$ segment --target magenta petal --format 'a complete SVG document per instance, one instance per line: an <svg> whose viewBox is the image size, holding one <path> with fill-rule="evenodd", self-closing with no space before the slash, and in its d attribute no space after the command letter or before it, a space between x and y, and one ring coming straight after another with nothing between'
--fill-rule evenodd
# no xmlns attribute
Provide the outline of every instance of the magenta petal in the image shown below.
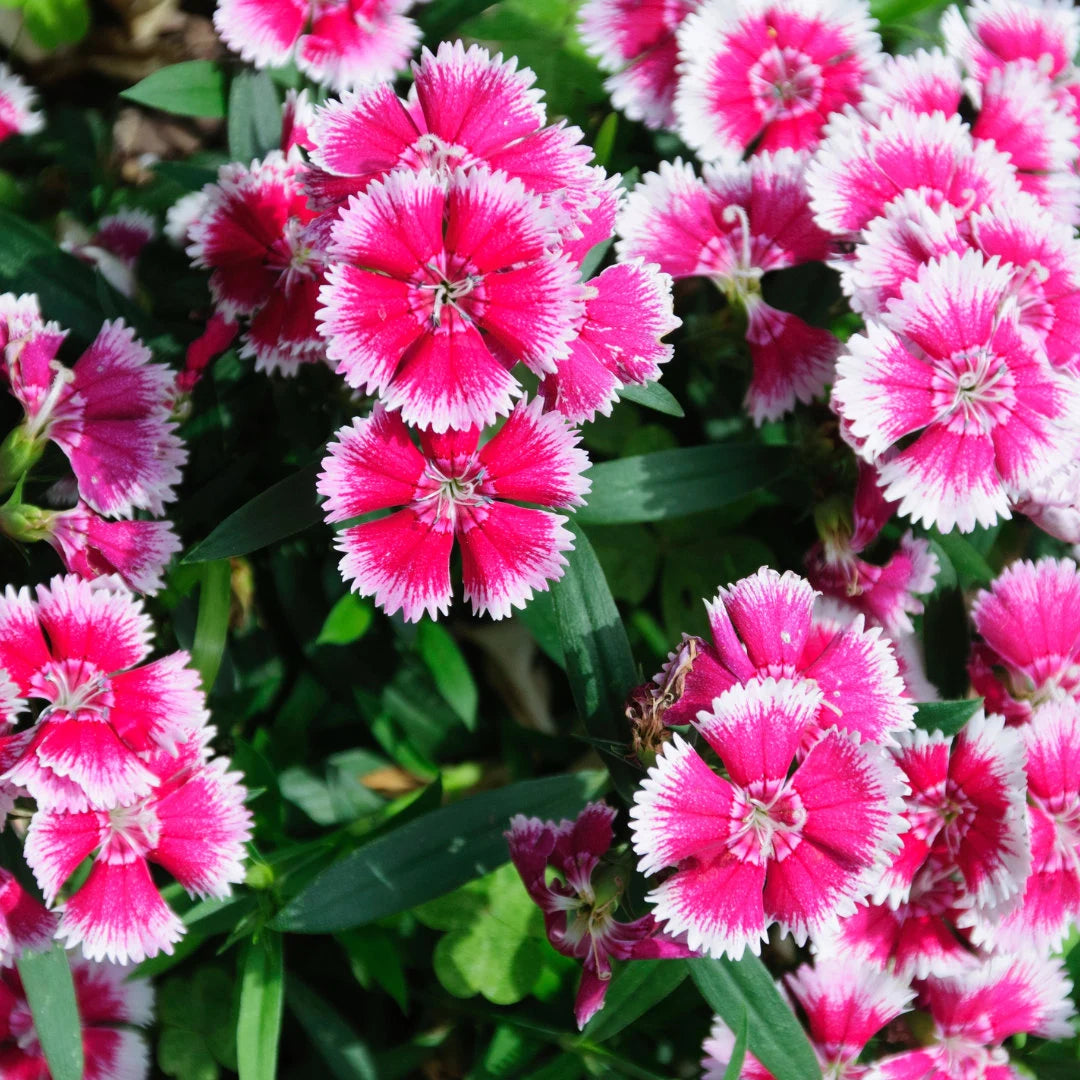
<svg viewBox="0 0 1080 1080"><path fill-rule="evenodd" d="M199 673L189 665L191 658L186 652L179 651L128 671L111 676L110 685L113 702L109 716L110 723L125 743L140 753L160 748L174 753L177 745L190 739L209 719Z"/></svg>
<svg viewBox="0 0 1080 1080"><path fill-rule="evenodd" d="M0 666L10 677L21 695L27 694L31 687L31 680L52 660L29 590L25 587L17 591L9 584L0 598Z"/></svg>
<svg viewBox="0 0 1080 1080"><path fill-rule="evenodd" d="M814 592L806 581L789 571L782 574L764 567L755 574L741 580L720 593L724 605L754 667L773 675L789 674L795 670L811 627ZM716 643L723 657L727 651L718 639Z"/></svg>
<svg viewBox="0 0 1080 1080"><path fill-rule="evenodd" d="M602 1008L611 977L609 971L606 979L590 966L587 959L581 978L575 1000L574 1013L579 1029L583 1029L590 1019Z"/></svg>
<svg viewBox="0 0 1080 1080"><path fill-rule="evenodd" d="M41 809L32 817L24 850L26 859L44 896L46 903L52 904L62 887L80 863L109 838L108 815L102 812L64 813Z"/></svg>

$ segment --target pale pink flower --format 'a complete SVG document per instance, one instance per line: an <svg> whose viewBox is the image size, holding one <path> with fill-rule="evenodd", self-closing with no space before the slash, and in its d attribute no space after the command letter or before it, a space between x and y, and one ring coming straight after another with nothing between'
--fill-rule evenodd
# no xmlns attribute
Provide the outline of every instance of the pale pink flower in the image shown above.
<svg viewBox="0 0 1080 1080"><path fill-rule="evenodd" d="M38 133L44 126L44 117L36 109L36 94L22 79L11 71L7 64L0 63L0 143L14 135Z"/></svg>
<svg viewBox="0 0 1080 1080"><path fill-rule="evenodd" d="M957 7L951 7L942 15L941 28L948 52L959 60L968 72L981 82L986 80L992 72L1018 62L1033 65L1048 79L1062 75L1070 65L1080 43L1080 18L1072 4L1066 0L973 0L965 7L966 21Z"/></svg>
<svg viewBox="0 0 1080 1080"><path fill-rule="evenodd" d="M128 587L137 592L151 594L162 588L164 569L183 546L168 520L108 521L97 514L82 501L76 507L48 514L46 538L57 551L68 570L88 580L113 574L119 575Z"/></svg>
<svg viewBox="0 0 1080 1080"><path fill-rule="evenodd" d="M665 745L636 794L630 817L640 872L652 876L667 867L678 868L647 896L668 933L686 933L690 948L738 960L747 945L756 954L773 923L803 944L808 935L827 931L873 890L890 854L899 846L903 787L900 774L882 748L832 728L813 738L824 694L809 684L771 678L724 691L694 724L727 772L726 780L712 771L694 748L677 734ZM792 773L791 768L809 735L811 747Z"/></svg>
<svg viewBox="0 0 1080 1080"><path fill-rule="evenodd" d="M94 963L71 956L71 971L80 1023L84 1063L83 1080L145 1080L149 1073L150 1057L144 1033L140 1029L148 1027L153 1019L153 995L149 980L131 977L129 972L118 966ZM0 969L0 1074L12 1080L47 1080L51 1076L37 1034L22 982L16 970L11 967Z"/></svg>
<svg viewBox="0 0 1080 1080"><path fill-rule="evenodd" d="M89 876L58 906L61 921L56 935L71 947L81 945L86 958L130 964L172 949L184 932L184 925L165 902L150 875L149 862L165 868L192 896L225 898L234 884L243 880L244 845L251 835L251 813L244 805L246 794L239 773L229 771L227 758L211 758L205 744L214 731L206 727L173 753L152 749L144 756L153 784L148 793L136 801L107 810L66 811L40 808L30 822L24 853L48 904L54 904L61 888L84 859L94 856Z"/></svg>
<svg viewBox="0 0 1080 1080"><path fill-rule="evenodd" d="M986 709L1020 721L1030 718L1034 709L1047 700L1068 699L1080 700L1080 574L1074 561L1046 558L1036 562L1016 561L1000 574L989 590L978 593L971 610L975 629L983 640L973 648L969 671L975 692L986 699Z"/></svg>
<svg viewBox="0 0 1080 1080"><path fill-rule="evenodd" d="M546 112L531 69L518 70L516 57L507 61L479 46L443 42L434 53L424 48L419 63L413 63L414 84L407 101L400 100L388 82L326 104L320 109L312 130L312 168L307 181L315 205L322 209L335 208L395 170L423 171L449 181L459 169L482 167L516 178L551 213L553 226L564 239L572 239L583 218L601 199L605 174L588 167L593 151L581 142L581 129L561 123L546 126Z"/></svg>
<svg viewBox="0 0 1080 1080"><path fill-rule="evenodd" d="M1069 544L1080 544L1080 459L1074 459L1058 470L1018 494L1013 501L1013 509L1025 515L1046 533Z"/></svg>
<svg viewBox="0 0 1080 1080"><path fill-rule="evenodd" d="M656 264L675 279L694 276L709 277L728 299L746 309L753 374L744 403L757 425L793 409L796 401L809 402L831 379L838 344L833 335L763 302L760 282L764 273L827 258L830 238L812 222L805 183L806 157L787 150L772 154L760 154L746 162L728 162L704 168L704 179L698 179L689 164L663 162L658 173L650 173L631 193L617 219L619 259L640 259Z"/></svg>
<svg viewBox="0 0 1080 1080"><path fill-rule="evenodd" d="M12 966L24 951L41 951L50 948L57 925L57 918L22 887L14 875L0 867L0 968Z"/></svg>
<svg viewBox="0 0 1080 1080"><path fill-rule="evenodd" d="M555 822L515 815L506 836L512 861L530 896L543 911L548 940L561 954L583 960L583 970L575 1003L575 1017L580 1029L602 1008L611 974L611 960L680 958L692 955L686 946L661 933L651 914L625 923L614 918L625 883L614 865L608 865L604 859L612 845L615 810L600 802L588 804L574 821ZM549 880L547 870L553 869L559 877Z"/></svg>
<svg viewBox="0 0 1080 1080"><path fill-rule="evenodd" d="M420 39L420 30L407 14L416 0L219 0L213 22L224 43L258 68L285 66L293 58L301 72L315 81L339 90L390 80L403 67Z"/></svg>
<svg viewBox="0 0 1080 1080"><path fill-rule="evenodd" d="M187 667L188 654L177 651L148 664L150 623L139 602L114 582L94 585L72 576L54 578L49 586L38 586L36 603L26 588L17 592L9 586L0 602L0 664L23 696L47 702L29 733L16 763L3 774L3 780L26 788L42 807L80 811L92 807L109 808L147 794L156 780L143 755L161 748L167 755L206 723L207 715L197 672Z"/></svg>
<svg viewBox="0 0 1080 1080"><path fill-rule="evenodd" d="M678 79L676 68L679 57L676 33L683 20L700 5L701 0L587 0L580 9L578 27L582 41L604 71L611 73L604 84L614 107L624 112L630 119L644 122L650 128L674 128L676 121L673 105Z"/></svg>
<svg viewBox="0 0 1080 1080"><path fill-rule="evenodd" d="M957 112L964 93L964 89L959 66L955 60L938 49L925 50L920 48L909 54L883 56L871 82L863 87L864 99L859 108L862 113L879 123L882 116L899 107L921 115L941 112L948 117Z"/></svg>
<svg viewBox="0 0 1080 1080"><path fill-rule="evenodd" d="M860 556L878 537L882 529L892 516L895 506L882 498L876 467L861 461L850 520L845 514L830 522L819 520L819 532L823 539L811 549L806 558L808 579L813 587L864 614L871 625L880 625L892 638L913 633L912 615L923 613L923 604L917 597L932 591L939 564L926 539L917 538L909 531L902 537L898 548L882 566L868 562Z"/></svg>
<svg viewBox="0 0 1080 1080"><path fill-rule="evenodd" d="M9 327L3 358L10 391L23 406L27 419L9 436L0 458L11 452L24 470L40 456L48 439L56 443L67 456L77 477L79 497L100 514L129 517L138 508L161 515L174 494L187 453L171 418L172 373L166 365L153 363L150 352L121 321L106 322L92 344L69 369L56 358L66 333L53 323ZM11 485L18 475L3 478Z"/></svg>
<svg viewBox="0 0 1080 1080"><path fill-rule="evenodd" d="M256 358L256 370L294 375L303 363L321 359L324 349L315 320L319 290L324 280L326 256L301 184L301 159L275 151L248 166L234 162L221 168L217 183L204 189L208 201L189 231L190 244L187 250L195 266L211 270L210 289L219 314L231 320L244 315L251 320L243 337L242 356Z"/></svg>
<svg viewBox="0 0 1080 1080"><path fill-rule="evenodd" d="M133 297L136 291L135 267L140 253L157 235L157 226L152 215L138 209L128 208L102 218L93 231L78 225L71 225L65 231L60 247L97 269L104 279L124 296Z"/></svg>
<svg viewBox="0 0 1080 1080"><path fill-rule="evenodd" d="M955 976L930 978L919 986L917 1008L929 1013L934 1023L934 1041L926 1047L888 1056L875 1063L874 1080L1010 1080L1017 1075L1008 1064L1008 1054L1001 1044L1010 1036L1026 1033L1059 1040L1073 1034L1069 1019L1074 1012L1069 997L1071 985L1060 959L1030 955L993 957L972 970Z"/></svg>
<svg viewBox="0 0 1080 1080"><path fill-rule="evenodd" d="M607 417L623 385L643 385L660 377L660 365L670 360L674 348L661 339L682 324L672 313L671 278L653 266L636 261L611 266L585 284L584 313L575 337L569 342L570 355L558 361L556 371L542 379L538 390L549 408L557 410L574 423L592 421L597 411Z"/></svg>
<svg viewBox="0 0 1080 1080"><path fill-rule="evenodd" d="M809 1039L824 1073L831 1080L862 1080L870 1074L870 1066L857 1064L856 1060L869 1042L880 1030L910 1008L915 992L905 981L844 956L829 957L819 954L814 965L804 964L784 978L782 985L797 1002L806 1018ZM704 1080L722 1080L733 1050L734 1036L718 1016L703 1047L708 1056L703 1062ZM772 1080L771 1074L749 1057L741 1075L746 1080Z"/></svg>
<svg viewBox="0 0 1080 1080"><path fill-rule="evenodd" d="M968 531L1009 516L1010 494L1022 490L1073 455L1076 445L1075 426L1080 389L1053 371L1042 344L1018 325L1013 296L1014 269L974 252L935 259L921 268L917 278L903 283L901 299L890 300L881 322L870 321L865 335L853 335L839 361L831 402L849 426L863 458L872 463L894 447L898 450L878 466L885 499L899 503L898 513L941 529Z"/></svg>
<svg viewBox="0 0 1080 1080"><path fill-rule="evenodd" d="M538 375L551 374L566 355L583 307L577 269L566 257L547 250L548 215L520 181L482 169L456 172L449 182L429 171L393 173L352 198L333 228L332 264L320 294L319 316L329 355L350 386L379 395L387 409L400 410L403 421L443 431L488 425L510 411L512 400L522 389L510 370L521 360Z"/></svg>
<svg viewBox="0 0 1080 1080"><path fill-rule="evenodd" d="M395 513L345 528L338 538L342 575L360 595L374 595L376 604L391 614L400 609L408 622L446 612L452 595L448 562L456 538L461 550L464 593L476 613L502 619L561 576L566 562L561 553L573 547L564 516L516 503L545 507L580 506L590 484L582 475L589 458L577 446L579 436L558 413L541 414L541 402L519 403L499 432L480 447L478 428L439 434L424 429L417 449L399 415L377 405L372 415L340 430L330 448L317 484L329 522L345 521L375 511L399 507Z"/></svg>
<svg viewBox="0 0 1080 1080"><path fill-rule="evenodd" d="M825 635L817 634L813 612L815 592L806 581L789 571L782 575L765 567L723 590L707 605L713 642L700 642L683 680L681 696L669 706L664 718L669 726L690 723L722 693L738 684L752 684L771 677L789 679L820 690L822 697L809 740L832 725L870 741L889 742L895 732L912 727L915 706L906 698L891 645L876 627L865 630L861 614L851 624ZM677 651L667 666L683 662Z"/></svg>
<svg viewBox="0 0 1080 1080"><path fill-rule="evenodd" d="M708 0L684 20L678 32L680 64L675 106L681 137L707 161L731 154L740 156L748 149L774 151L782 149L813 150L830 115L860 101L863 87L880 57L880 43L867 5L857 0Z"/></svg>
<svg viewBox="0 0 1080 1080"><path fill-rule="evenodd" d="M807 169L807 183L816 220L821 227L839 236L855 236L905 191L918 191L934 210L946 204L961 217L992 203L1002 203L1021 189L1010 159L987 141L975 141L959 115L921 114L896 106L878 126L854 111L833 118L825 138Z"/></svg>

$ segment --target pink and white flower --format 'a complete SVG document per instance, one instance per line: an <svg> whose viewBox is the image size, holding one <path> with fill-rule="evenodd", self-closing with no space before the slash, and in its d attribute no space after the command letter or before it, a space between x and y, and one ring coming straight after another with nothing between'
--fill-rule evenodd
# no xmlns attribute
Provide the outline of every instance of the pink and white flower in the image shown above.
<svg viewBox="0 0 1080 1080"><path fill-rule="evenodd" d="M32 89L4 63L0 63L0 143L14 135L35 134L44 128L44 117L36 109L36 95Z"/></svg>
<svg viewBox="0 0 1080 1080"><path fill-rule="evenodd" d="M624 112L630 119L644 122L650 128L674 128L676 121L673 105L677 84L678 47L676 34L684 19L699 6L700 0L589 0L580 8L578 28L582 41L604 71L612 73L604 83L614 107Z"/></svg>
<svg viewBox="0 0 1080 1080"><path fill-rule="evenodd" d="M582 130L562 123L547 126L541 91L532 87L536 76L529 68L518 69L516 57L506 61L479 46L442 42L435 53L424 48L419 62L413 64L414 84L408 100L400 100L388 82L326 104L320 109L312 130L314 167L307 180L314 204L324 210L344 205L349 195L360 193L395 170L424 171L449 181L459 169L485 168L517 179L551 213L555 228L564 239L573 239L585 215L599 203L604 185L603 172L588 168L592 150L581 143Z"/></svg>
<svg viewBox="0 0 1080 1080"><path fill-rule="evenodd" d="M1041 703L1058 699L1080 700L1080 574L1074 561L1045 558L1035 563L1017 560L999 575L988 590L979 592L972 607L972 619L982 642L974 647L969 667L974 691L986 699L987 709L1018 721L1028 720Z"/></svg>
<svg viewBox="0 0 1080 1080"><path fill-rule="evenodd" d="M582 308L576 269L565 256L548 251L548 214L519 180L481 169L455 173L450 182L430 171L393 173L352 198L333 228L332 264L319 297L323 306L318 313L329 356L350 386L379 395L387 409L400 410L403 421L433 428L437 433L487 425L510 411L512 400L522 389L510 371L520 359L539 376L554 372L568 352Z"/></svg>
<svg viewBox="0 0 1080 1080"><path fill-rule="evenodd" d="M255 357L257 370L294 375L303 363L321 359L324 349L315 320L319 291L324 279L326 255L301 183L302 161L276 151L249 167L235 162L220 169L218 182L203 189L208 201L189 231L191 242L187 250L195 266L211 269L210 288L219 314L232 321L243 315L250 319L240 355Z"/></svg>
<svg viewBox="0 0 1080 1080"><path fill-rule="evenodd" d="M133 297L136 290L135 268L141 251L157 236L157 225L151 215L139 209L128 208L102 218L93 231L74 224L66 228L60 246L99 271L106 281L124 296Z"/></svg>
<svg viewBox="0 0 1080 1080"><path fill-rule="evenodd" d="M957 112L965 90L957 61L939 49L925 50L920 48L909 54L883 56L872 81L864 87L864 98L859 111L879 124L881 117L899 107L921 115L942 112L947 117Z"/></svg>
<svg viewBox="0 0 1080 1080"><path fill-rule="evenodd" d="M575 1004L575 1017L581 1029L602 1007L611 976L611 960L680 958L692 955L686 946L661 933L651 914L625 923L614 918L625 883L603 860L612 846L615 811L602 802L590 803L574 821L564 820L559 823L515 815L506 834L512 860L529 894L542 910L549 941L561 954L583 960L583 970ZM548 881L547 870L553 869L558 877Z"/></svg>
<svg viewBox="0 0 1080 1080"><path fill-rule="evenodd" d="M0 867L0 969L11 966L25 951L41 951L50 948L57 925L57 918L22 887L14 875Z"/></svg>
<svg viewBox="0 0 1080 1080"><path fill-rule="evenodd" d="M345 521L375 511L400 507L392 514L345 528L338 539L342 575L360 595L374 595L376 604L391 614L400 609L408 622L447 611L452 593L449 572L450 555L455 539L461 548L464 594L476 613L502 619L561 576L566 562L561 553L572 548L572 535L562 527L566 517L516 503L547 507L580 506L590 482L581 475L589 461L577 446L579 436L558 413L542 414L539 399L519 404L497 434L481 446L479 428L438 434L430 430L420 431L418 450L400 416L377 405L372 415L340 430L323 465L318 484L329 522Z"/></svg>
<svg viewBox="0 0 1080 1080"><path fill-rule="evenodd" d="M789 150L773 154L760 154L746 162L727 162L705 168L703 180L696 177L690 164L662 162L658 173L648 174L629 196L617 220L619 259L644 259L677 279L694 276L709 277L731 302L743 307L748 318L747 337L754 371L744 403L756 423L778 418L798 401L809 402L831 379L838 343L831 334L763 302L760 281L766 272L827 258L830 238L812 222L805 182L806 158Z"/></svg>
<svg viewBox="0 0 1080 1080"><path fill-rule="evenodd" d="M861 614L851 624L827 635L817 635L813 612L815 592L806 581L789 571L782 575L765 567L723 590L707 605L713 642L701 642L683 680L681 696L667 709L664 719L669 726L694 722L701 710L709 710L715 698L736 685L752 685L771 678L791 679L821 693L814 726L807 733L808 742L832 725L872 742L890 742L894 733L913 726L914 705L907 699L890 643L878 628L864 629ZM677 652L668 665L681 663Z"/></svg>
<svg viewBox="0 0 1080 1080"><path fill-rule="evenodd" d="M165 868L192 896L228 897L232 884L243 880L244 845L251 835L251 813L243 806L246 795L239 773L229 772L227 759L210 757L205 745L214 730L206 727L173 753L153 749L144 756L154 784L148 794L135 801L106 810L66 811L40 808L30 822L24 853L48 904L54 904L63 885L85 858L94 856L89 876L58 906L60 921L56 936L72 947L80 944L86 958L134 964L163 951L169 953L185 931L181 921L166 904L151 877L149 862Z"/></svg>
<svg viewBox="0 0 1080 1080"><path fill-rule="evenodd" d="M917 278L903 283L901 299L890 301L880 322L869 322L866 334L853 335L838 362L832 401L842 420L849 424L861 457L871 463L897 448L878 468L885 499L899 503L899 513L946 531L956 527L965 532L1010 515L1010 493L1021 491L1072 456L1077 441L1073 429L1080 400L1076 386L1054 373L1042 344L1020 328L1012 296L1014 269L974 252L937 258L921 268Z"/></svg>
<svg viewBox="0 0 1080 1080"><path fill-rule="evenodd" d="M1025 515L1046 533L1069 544L1080 544L1080 459L1074 459L1052 474L1014 497L1013 509Z"/></svg>
<svg viewBox="0 0 1080 1080"><path fill-rule="evenodd" d="M683 21L678 36L681 63L675 106L681 137L707 161L731 154L740 156L747 150L813 150L830 115L859 102L863 89L880 56L880 41L867 5L857 0L709 0Z"/></svg>
<svg viewBox="0 0 1080 1080"><path fill-rule="evenodd" d="M1001 1045L1005 1039L1024 1032L1058 1040L1072 1035L1069 1019L1073 1011L1069 996L1071 985L1060 960L1031 955L993 957L975 969L953 977L933 977L920 985L917 1006L930 1014L934 1023L934 1042L927 1047L888 1056L875 1063L874 1077L889 1080L1007 1080L1017 1075L1008 1063L1008 1053Z"/></svg>
<svg viewBox="0 0 1080 1080"><path fill-rule="evenodd" d="M85 1080L145 1080L149 1072L150 1056L143 1032L138 1030L149 1026L153 1019L153 994L148 980L133 978L123 968L109 964L97 964L72 956L71 970L78 1013L81 1022ZM51 1075L36 1031L21 979L14 967L3 967L0 972L0 1074L15 1080L46 1080Z"/></svg>
<svg viewBox="0 0 1080 1080"><path fill-rule="evenodd" d="M747 945L756 954L773 923L803 944L809 934L825 933L872 891L905 826L901 818L903 786L900 774L882 748L831 728L812 739L825 695L808 684L770 678L728 690L698 715L695 727L721 761L728 778L716 775L692 746L675 733L638 790L630 816L640 872L652 876L667 867L678 868L646 897L654 903L654 914L670 934L686 933L690 948L738 960ZM809 735L812 746L792 773L791 768Z"/></svg>
<svg viewBox="0 0 1080 1080"><path fill-rule="evenodd" d="M557 370L543 379L538 390L549 408L555 409L574 423L592 421L597 411L607 417L623 385L643 385L660 377L660 365L670 360L674 348L661 339L682 324L672 313L671 278L653 266L636 262L613 265L585 284L584 313L567 357L558 361Z"/></svg>
<svg viewBox="0 0 1080 1080"><path fill-rule="evenodd" d="M0 602L0 665L23 696L48 703L25 738L18 759L2 776L3 781L26 788L42 808L83 811L91 807L108 809L148 794L156 781L144 755L161 749L167 756L204 726L207 718L197 672L187 667L188 654L178 651L148 664L150 623L140 604L125 591L67 576L54 578L49 586L38 586L36 603L26 588L17 592L9 586Z"/></svg>
<svg viewBox="0 0 1080 1080"><path fill-rule="evenodd" d="M258 68L285 66L293 58L301 72L315 81L339 90L391 80L404 66L420 38L420 30L407 14L416 0L219 0L213 22L224 43Z"/></svg>

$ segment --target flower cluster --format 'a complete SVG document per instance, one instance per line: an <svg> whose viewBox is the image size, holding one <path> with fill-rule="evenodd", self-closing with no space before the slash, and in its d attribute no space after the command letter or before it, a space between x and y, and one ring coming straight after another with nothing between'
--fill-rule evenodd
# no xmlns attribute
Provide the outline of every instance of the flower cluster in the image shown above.
<svg viewBox="0 0 1080 1080"><path fill-rule="evenodd" d="M140 510L161 518L173 498L187 454L172 418L173 374L166 366L153 362L149 351L122 321L106 322L93 342L69 368L58 356L67 334L57 324L44 321L35 296L0 295L0 366L8 391L23 409L23 419L0 444L0 491L11 494L0 510L0 530L17 541L47 540L57 551L67 568L87 579L115 573L132 589L150 593L161 587L163 568L181 545L168 520L132 519ZM72 475L51 486L45 495L63 508L45 509L26 501L26 478L51 445L66 455Z"/></svg>

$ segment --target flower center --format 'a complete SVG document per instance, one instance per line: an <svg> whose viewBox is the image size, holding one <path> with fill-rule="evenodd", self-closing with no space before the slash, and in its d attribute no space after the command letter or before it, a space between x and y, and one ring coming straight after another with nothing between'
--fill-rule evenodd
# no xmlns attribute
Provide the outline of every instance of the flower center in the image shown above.
<svg viewBox="0 0 1080 1080"><path fill-rule="evenodd" d="M728 839L729 850L742 860L759 865L771 860L782 861L801 844L801 831L806 819L806 811L797 793L789 787L787 781L754 781L746 790L736 788L736 796L730 812L734 825Z"/></svg>
<svg viewBox="0 0 1080 1080"><path fill-rule="evenodd" d="M455 311L463 320L470 321L477 300L481 299L483 275L471 273L464 267L457 270L442 268L432 262L425 267L426 274L423 279L413 282L412 302L414 308L423 320L430 320L432 327L437 328L443 324L449 311ZM463 305L462 301L475 293L474 299L470 305Z"/></svg>
<svg viewBox="0 0 1080 1080"><path fill-rule="evenodd" d="M484 505L490 498L481 490L487 470L477 462L474 455L452 472L447 468L428 460L418 486L417 504L431 509L435 521L446 520L453 526L460 507Z"/></svg>
<svg viewBox="0 0 1080 1080"><path fill-rule="evenodd" d="M154 811L144 802L125 807L117 807L107 812L111 834L103 849L107 860L114 863L125 863L144 856L157 845L160 835L160 824Z"/></svg>
<svg viewBox="0 0 1080 1080"><path fill-rule="evenodd" d="M933 381L934 400L939 420L954 419L964 427L977 425L988 431L1007 420L1015 400L1012 375L1004 360L986 346L954 354L935 374Z"/></svg>
<svg viewBox="0 0 1080 1080"><path fill-rule="evenodd" d="M86 711L99 714L99 718L106 719L112 699L107 676L83 660L68 659L51 664L35 681L35 689L51 702L41 717L55 711L60 711L74 715Z"/></svg>
<svg viewBox="0 0 1080 1080"><path fill-rule="evenodd" d="M769 122L782 115L797 117L815 109L820 102L824 83L820 67L804 53L794 48L774 45L749 70L748 77L755 104L764 121Z"/></svg>
<svg viewBox="0 0 1080 1080"><path fill-rule="evenodd" d="M427 168L444 177L448 177L458 166L464 166L469 155L467 148L447 141L434 133L424 133L417 138L407 154L408 164L414 169Z"/></svg>

